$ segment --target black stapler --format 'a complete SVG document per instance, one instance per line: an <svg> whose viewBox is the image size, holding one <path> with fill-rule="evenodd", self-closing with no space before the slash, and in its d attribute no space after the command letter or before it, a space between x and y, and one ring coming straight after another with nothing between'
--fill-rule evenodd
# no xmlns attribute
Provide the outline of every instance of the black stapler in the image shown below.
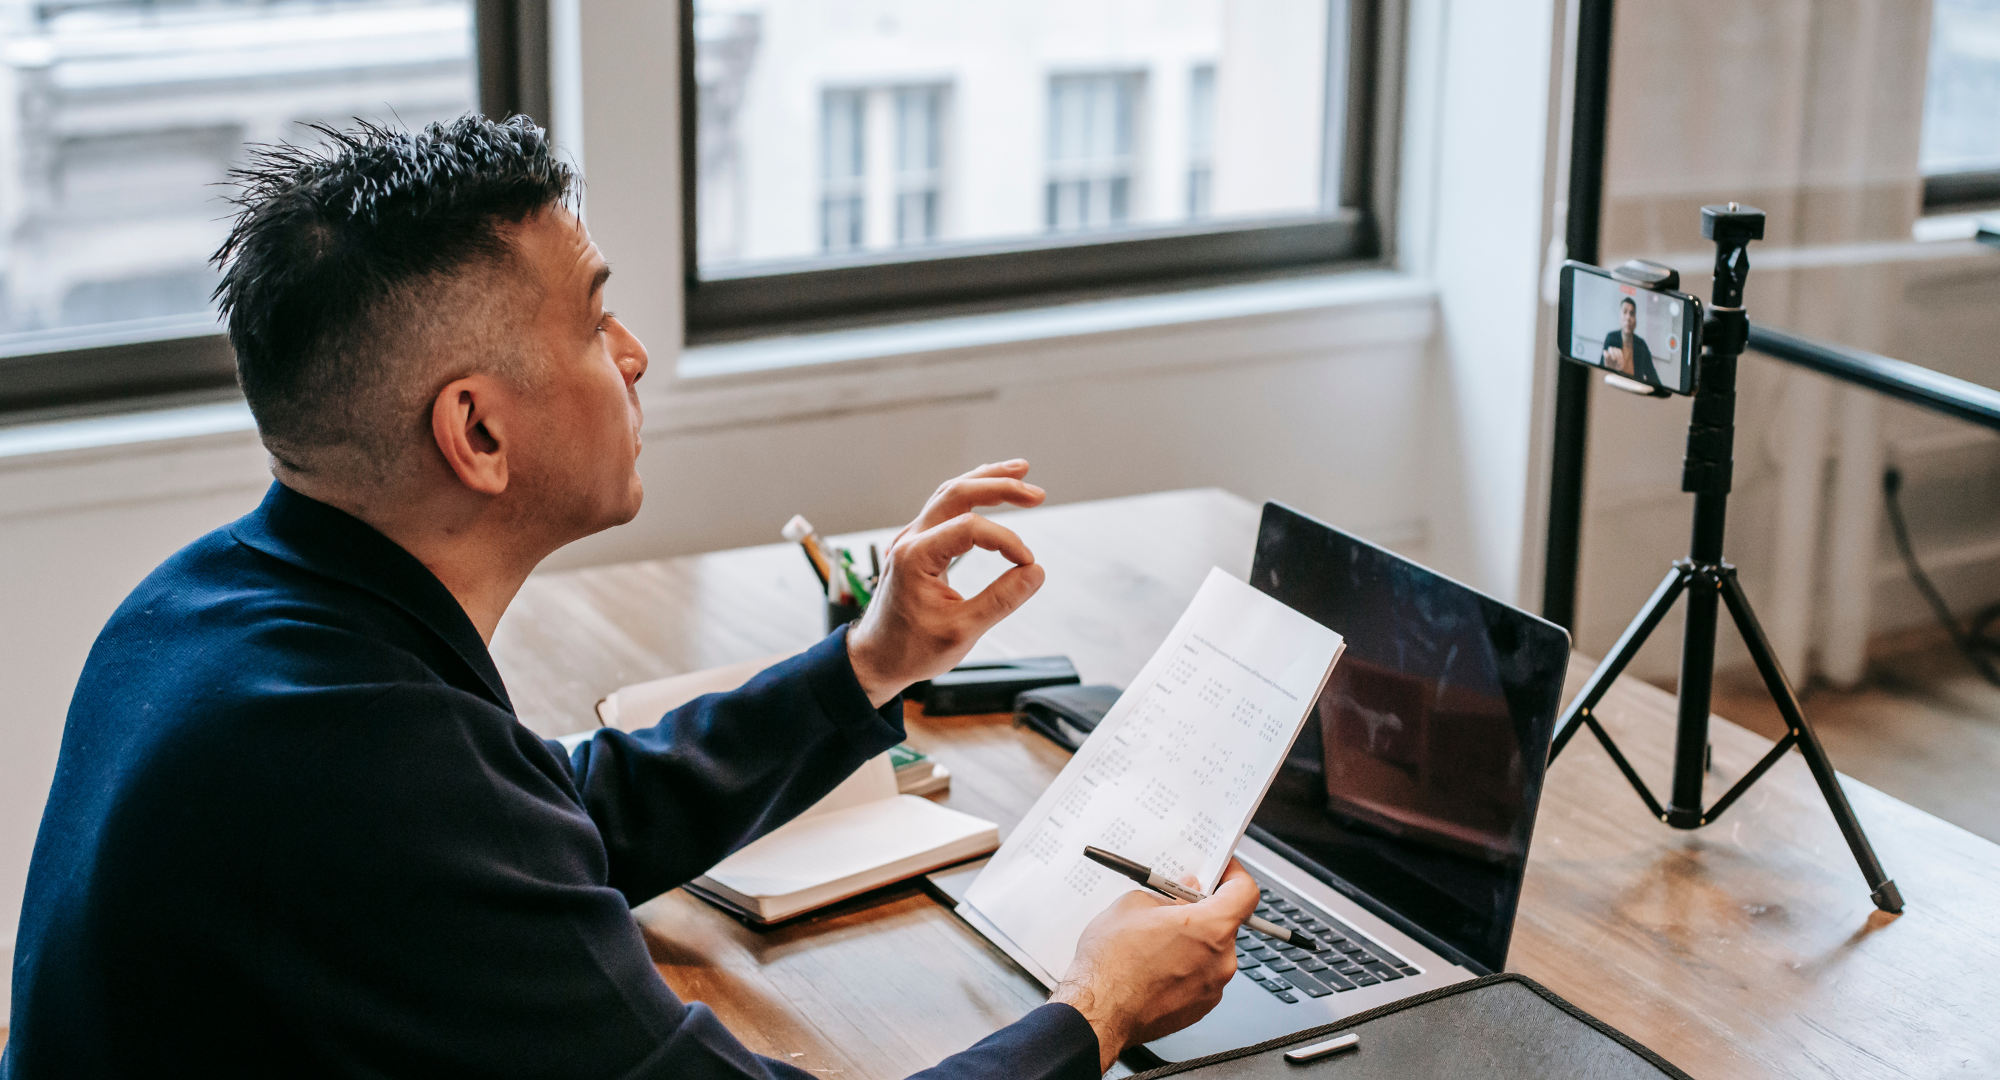
<svg viewBox="0 0 2000 1080"><path fill-rule="evenodd" d="M1006 712L1012 710L1017 694L1039 688L1080 683L1080 678L1066 655L963 664L931 680L923 694L924 711L930 715L955 715Z"/></svg>

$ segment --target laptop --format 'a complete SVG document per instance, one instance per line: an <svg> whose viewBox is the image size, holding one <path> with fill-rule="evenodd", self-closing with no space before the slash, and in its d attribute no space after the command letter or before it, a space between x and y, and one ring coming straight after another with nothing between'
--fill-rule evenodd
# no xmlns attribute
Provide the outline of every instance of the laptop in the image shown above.
<svg viewBox="0 0 2000 1080"><path fill-rule="evenodd" d="M1236 852L1263 889L1260 915L1305 931L1332 947L1309 954L1244 929L1237 938L1239 971L1216 1009L1187 1029L1146 1045L1165 1062L1186 1060L1318 1026L1409 996L1504 969L1570 649L1564 629L1274 502L1263 510L1250 584L1343 635L1347 648Z"/></svg>

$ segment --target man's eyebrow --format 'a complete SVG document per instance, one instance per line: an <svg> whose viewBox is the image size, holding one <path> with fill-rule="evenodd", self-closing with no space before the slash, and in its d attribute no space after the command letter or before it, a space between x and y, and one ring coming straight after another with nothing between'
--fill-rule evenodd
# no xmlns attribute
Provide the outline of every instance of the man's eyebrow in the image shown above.
<svg viewBox="0 0 2000 1080"><path fill-rule="evenodd" d="M586 296L595 296L603 287L611 275L611 268L607 265L601 265L594 274Z"/></svg>

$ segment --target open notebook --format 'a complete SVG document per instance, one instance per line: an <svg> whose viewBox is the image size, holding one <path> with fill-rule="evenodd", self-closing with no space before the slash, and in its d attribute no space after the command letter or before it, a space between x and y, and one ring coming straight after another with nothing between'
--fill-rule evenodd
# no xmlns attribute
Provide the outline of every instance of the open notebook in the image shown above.
<svg viewBox="0 0 2000 1080"><path fill-rule="evenodd" d="M898 794L892 765L887 754L874 759L804 814L726 858L688 886L697 893L760 922L778 921L896 881L995 850L1000 842L996 824L937 804L919 796Z"/></svg>
<svg viewBox="0 0 2000 1080"><path fill-rule="evenodd" d="M761 923L782 920L890 883L994 850L1000 841L996 824L909 794L899 794L899 773L906 778L930 759L893 750L876 757L797 818L729 856L687 887L692 891ZM632 730L655 724L664 713L704 694L730 691L787 656L780 655L625 687L608 696L596 706L604 726ZM940 763L932 763L922 779L926 791L939 789L950 774ZM561 740L571 746L593 734L585 732Z"/></svg>

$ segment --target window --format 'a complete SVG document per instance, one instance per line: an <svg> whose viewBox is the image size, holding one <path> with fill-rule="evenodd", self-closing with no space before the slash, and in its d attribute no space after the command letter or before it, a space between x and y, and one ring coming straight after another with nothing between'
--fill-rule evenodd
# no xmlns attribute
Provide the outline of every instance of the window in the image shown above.
<svg viewBox="0 0 2000 1080"><path fill-rule="evenodd" d="M1392 105L1374 92L1378 53L1393 61L1377 32L1378 0L1215 0L1133 5L1121 0L1070 0L1059 7L952 0L683 0L685 209L688 336L698 341L923 314L1020 298L1041 298L1375 257L1376 110Z"/></svg>
<svg viewBox="0 0 2000 1080"><path fill-rule="evenodd" d="M1189 94L1187 194L1187 216L1191 219L1203 218L1210 213L1212 198L1215 109L1215 69L1213 65L1201 65L1192 69Z"/></svg>
<svg viewBox="0 0 2000 1080"><path fill-rule="evenodd" d="M819 253L844 253L923 244L937 239L943 190L941 159L944 87L922 86L864 90L846 89L823 91L820 128ZM893 145L872 146L872 139L893 125ZM783 238L766 235L763 242L783 245ZM711 258L711 266L728 261Z"/></svg>
<svg viewBox="0 0 2000 1080"><path fill-rule="evenodd" d="M863 246L865 215L865 95L847 91L825 93L822 111L822 141L821 250L831 252L858 250Z"/></svg>
<svg viewBox="0 0 2000 1080"><path fill-rule="evenodd" d="M206 261L227 234L228 210L218 186L247 143L300 138L299 122L348 123L355 115L418 124L458 115L473 106L472 17L464 0L0 0L0 240L0 408L23 408L134 393L233 385L231 361L208 298L218 278Z"/></svg>
<svg viewBox="0 0 2000 1080"><path fill-rule="evenodd" d="M1046 190L1046 226L1052 233L1122 225L1128 221L1137 160L1135 148L1140 77L1131 75L1106 74L1059 76L1050 80L1048 120L1048 178Z"/></svg>
<svg viewBox="0 0 2000 1080"><path fill-rule="evenodd" d="M1935 0L1919 163L1925 182L1925 209L2000 202L2000 0Z"/></svg>
<svg viewBox="0 0 2000 1080"><path fill-rule="evenodd" d="M699 17L692 29L701 43L696 71L700 171L699 188L705 193L696 230L701 242L701 259L721 263L740 257L743 243L743 176L738 114L741 108L748 69L758 47L762 21L754 11Z"/></svg>
<svg viewBox="0 0 2000 1080"><path fill-rule="evenodd" d="M896 242L905 246L930 242L938 239L942 183L943 89L939 87L911 87L895 91L897 131Z"/></svg>

